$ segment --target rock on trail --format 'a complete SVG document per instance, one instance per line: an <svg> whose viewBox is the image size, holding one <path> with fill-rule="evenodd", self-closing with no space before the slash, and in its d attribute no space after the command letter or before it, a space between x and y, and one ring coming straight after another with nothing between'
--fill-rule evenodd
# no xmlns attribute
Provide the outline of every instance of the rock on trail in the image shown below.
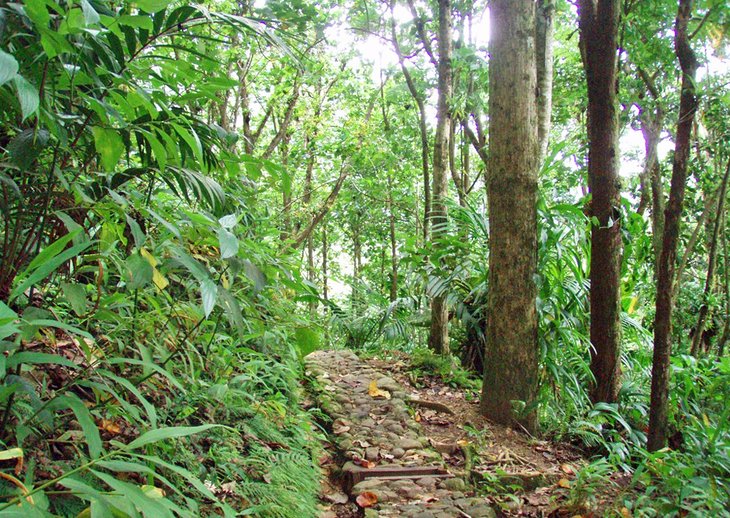
<svg viewBox="0 0 730 518"><path fill-rule="evenodd" d="M332 433L335 444L346 460L342 467L347 481L344 488L355 501L365 509L365 516L395 516L419 518L476 517L495 517L495 512L485 499L471 495L467 483L448 472L440 454L430 446L419 425L410 414L407 403L408 395L397 382L371 367L349 350L315 351L305 358L306 371L314 378L311 390L319 405L332 419Z"/></svg>

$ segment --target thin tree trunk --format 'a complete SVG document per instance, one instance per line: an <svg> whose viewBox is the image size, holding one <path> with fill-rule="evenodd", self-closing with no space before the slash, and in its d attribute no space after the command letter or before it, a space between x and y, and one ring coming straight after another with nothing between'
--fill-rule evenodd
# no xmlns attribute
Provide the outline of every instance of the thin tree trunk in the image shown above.
<svg viewBox="0 0 730 518"><path fill-rule="evenodd" d="M679 0L678 12L675 24L675 49L682 73L680 105L675 141L675 149L669 201L666 211L663 244L658 269L656 308L654 328L654 345L648 441L648 450L655 451L664 447L667 437L668 411L668 397L670 370L671 344L670 340L673 303L673 283L681 218L687 175L687 164L690 153L690 141L693 121L698 105L695 86L695 79L698 63L689 41L688 24L692 11L692 0Z"/></svg>
<svg viewBox="0 0 730 518"><path fill-rule="evenodd" d="M431 226L432 242L436 242L446 231L447 216L446 201L448 194L449 142L450 115L449 104L451 96L452 76L451 56L452 46L452 29L451 0L439 0L438 77L438 88L437 123L434 142L433 186L433 197L431 211ZM431 349L438 354L449 354L448 317L448 309L445 293L435 295L431 303L431 326L428 342Z"/></svg>
<svg viewBox="0 0 730 518"><path fill-rule="evenodd" d="M423 211L424 215L422 228L424 243L428 242L429 238L430 228L428 224L430 217L431 208L430 163L430 147L426 120L427 120L424 100L417 89L410 73L405 63L405 58L400 47L397 37L394 12L394 1L390 5L391 13L391 32L393 45L409 91L417 106L419 118L419 130L421 145L421 154L422 174L424 189L424 206Z"/></svg>
<svg viewBox="0 0 730 518"><path fill-rule="evenodd" d="M534 34L535 4L533 0L491 0L490 5L490 25L492 29L489 45L490 58L489 69L489 178L487 183L490 227L489 284L483 385L480 410L490 419L503 424L518 423L533 433L538 425L535 404L538 378L538 325L536 304L538 156L538 123L536 89L536 58L534 38L524 36ZM514 402L522 402L523 408L517 408Z"/></svg>
<svg viewBox="0 0 730 518"><path fill-rule="evenodd" d="M730 337L730 257L728 251L726 231L724 227L722 233L723 239L723 256L724 278L725 306L724 325L722 334L718 341L718 357L720 358L724 355L724 351L728 340Z"/></svg>
<svg viewBox="0 0 730 518"><path fill-rule="evenodd" d="M547 153L551 123L552 107L553 72L553 14L555 9L554 0L538 0L536 7L535 25L536 31L536 61L538 116L538 139L540 162L544 159Z"/></svg>
<svg viewBox="0 0 730 518"><path fill-rule="evenodd" d="M327 224L326 221L322 228L322 275L323 297L325 301L329 301L328 284L328 246L329 248L328 239Z"/></svg>
<svg viewBox="0 0 730 518"><path fill-rule="evenodd" d="M590 391L593 402L614 402L617 398L620 381L620 343L621 337L620 314L620 272L622 243L621 239L618 131L617 76L617 43L619 15L621 2L617 0L579 0L580 42L588 88L588 134L589 142L588 165L589 187L592 196L590 213L598 222L592 227L591 238L590 303L591 311L591 370L596 382Z"/></svg>
<svg viewBox="0 0 730 518"><path fill-rule="evenodd" d="M391 262L390 302L396 301L398 294L398 268L397 253L396 230L396 221L393 206L392 181L392 177L388 174L388 201L389 223L390 248Z"/></svg>
<svg viewBox="0 0 730 518"><path fill-rule="evenodd" d="M711 240L710 249L708 255L708 266L703 294L697 323L690 353L694 356L698 356L701 350L702 339L709 310L709 300L714 282L714 277L719 234L724 216L724 210L728 178L730 175L730 160L725 171L719 192L716 214Z"/></svg>

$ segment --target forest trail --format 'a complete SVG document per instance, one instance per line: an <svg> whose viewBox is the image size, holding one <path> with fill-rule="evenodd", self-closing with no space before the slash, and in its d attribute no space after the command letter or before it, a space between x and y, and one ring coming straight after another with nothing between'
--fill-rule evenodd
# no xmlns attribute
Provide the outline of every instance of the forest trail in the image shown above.
<svg viewBox="0 0 730 518"><path fill-rule="evenodd" d="M304 359L310 382L309 389L317 404L332 420L330 435L333 445L321 464L330 475L321 490L325 508L321 518L348 518L356 516L451 517L532 516L599 516L615 505L617 496L628 483L624 476L615 474L593 489L597 494L593 505L587 506L580 496L587 489L578 474L584 463L582 456L568 445L541 440L489 422L479 413L477 394L467 389L450 386L437 376L419 376L405 354L396 353L382 359L361 359L350 350L315 351Z"/></svg>
<svg viewBox="0 0 730 518"><path fill-rule="evenodd" d="M332 434L337 448L344 456L346 462L342 465L343 487L365 512L365 516L440 517L492 517L497 515L486 499L468 496L466 482L449 471L441 454L432 447L428 438L409 410L407 393L401 385L358 358L355 353L345 350L312 352L305 360L307 372L314 377L313 392L320 406L332 419ZM329 511L329 516L339 516L335 511Z"/></svg>

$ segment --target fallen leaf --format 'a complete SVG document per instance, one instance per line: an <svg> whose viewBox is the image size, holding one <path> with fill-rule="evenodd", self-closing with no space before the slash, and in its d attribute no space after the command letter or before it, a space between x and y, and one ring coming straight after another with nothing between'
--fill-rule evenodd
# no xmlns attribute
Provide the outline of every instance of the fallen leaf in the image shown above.
<svg viewBox="0 0 730 518"><path fill-rule="evenodd" d="M103 430L113 435L118 435L121 431L121 427L116 421L112 420L102 419L100 426Z"/></svg>
<svg viewBox="0 0 730 518"><path fill-rule="evenodd" d="M377 496L374 492L366 491L356 497L356 502L360 507L365 508L371 507L375 505L378 501Z"/></svg>
<svg viewBox="0 0 730 518"><path fill-rule="evenodd" d="M621 516L624 518L631 518L631 513L628 508L624 507L622 507L620 511Z"/></svg>
<svg viewBox="0 0 730 518"><path fill-rule="evenodd" d="M573 468L571 465L567 464L562 464L560 468L565 474L572 475L575 473Z"/></svg>
<svg viewBox="0 0 730 518"><path fill-rule="evenodd" d="M392 395L388 391L377 388L377 380L372 380L369 385L368 389L368 393L371 397L375 398L379 398L390 399Z"/></svg>
<svg viewBox="0 0 730 518"><path fill-rule="evenodd" d="M354 461L352 462L356 464L366 468L367 469L371 469L375 467L377 465L373 462L365 459L360 458L356 458L352 460Z"/></svg>
<svg viewBox="0 0 730 518"><path fill-rule="evenodd" d="M564 478L563 478L558 481L558 486L564 488L569 488L570 486L570 482L568 479Z"/></svg>
<svg viewBox="0 0 730 518"><path fill-rule="evenodd" d="M416 422L421 422L421 416L419 412L416 412L414 418Z"/></svg>

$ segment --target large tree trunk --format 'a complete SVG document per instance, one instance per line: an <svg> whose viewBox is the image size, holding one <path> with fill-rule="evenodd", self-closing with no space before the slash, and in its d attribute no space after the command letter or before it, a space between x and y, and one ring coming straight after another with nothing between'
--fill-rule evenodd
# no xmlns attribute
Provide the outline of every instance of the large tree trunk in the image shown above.
<svg viewBox="0 0 730 518"><path fill-rule="evenodd" d="M452 41L452 27L451 0L439 0L438 76L438 88L437 123L434 146L433 183L433 195L431 211L431 223L432 241L436 241L446 232L447 214L445 202L448 195L450 118L449 102L451 97L452 75L451 59ZM428 341L431 349L439 354L449 354L448 317L448 309L445 294L439 294L433 298L431 305L431 327Z"/></svg>
<svg viewBox="0 0 730 518"><path fill-rule="evenodd" d="M654 345L648 442L648 450L655 451L664 447L667 437L668 410L669 370L671 351L670 333L673 304L673 283L681 218L687 175L687 165L690 152L690 140L693 122L698 104L695 87L695 77L698 63L689 41L688 24L692 10L692 0L680 0L675 26L675 49L682 72L682 82L669 201L666 211L662 251L658 267L656 309L654 327Z"/></svg>
<svg viewBox="0 0 730 518"><path fill-rule="evenodd" d="M489 77L489 172L487 185L489 204L490 236L488 315L481 410L488 418L503 424L519 423L531 432L537 425L535 403L538 375L538 325L536 307L537 232L538 144L536 85L536 61L534 36L535 4L533 0L492 0L490 4L491 23ZM522 401L526 406L522 410L515 408L514 401Z"/></svg>
<svg viewBox="0 0 730 518"><path fill-rule="evenodd" d="M707 318L709 311L709 300L713 286L717 252L719 235L720 230L724 216L724 210L728 178L730 175L730 160L726 168L721 185L717 202L717 208L708 256L708 266L702 300L691 348L691 355L698 356L700 352Z"/></svg>
<svg viewBox="0 0 730 518"><path fill-rule="evenodd" d="M544 159L547 153L551 123L552 107L553 65L553 14L555 9L554 0L537 0L535 25L536 31L536 60L538 112L538 143L540 162Z"/></svg>
<svg viewBox="0 0 730 518"><path fill-rule="evenodd" d="M621 3L617 0L579 0L580 41L588 89L588 135L589 143L588 166L589 188L592 195L591 215L598 220L591 232L590 304L591 308L591 370L596 381L590 393L593 402L614 402L617 398L620 381L620 343L621 337L620 314L620 272L622 243L621 239L618 131L617 78L617 41L619 14Z"/></svg>

